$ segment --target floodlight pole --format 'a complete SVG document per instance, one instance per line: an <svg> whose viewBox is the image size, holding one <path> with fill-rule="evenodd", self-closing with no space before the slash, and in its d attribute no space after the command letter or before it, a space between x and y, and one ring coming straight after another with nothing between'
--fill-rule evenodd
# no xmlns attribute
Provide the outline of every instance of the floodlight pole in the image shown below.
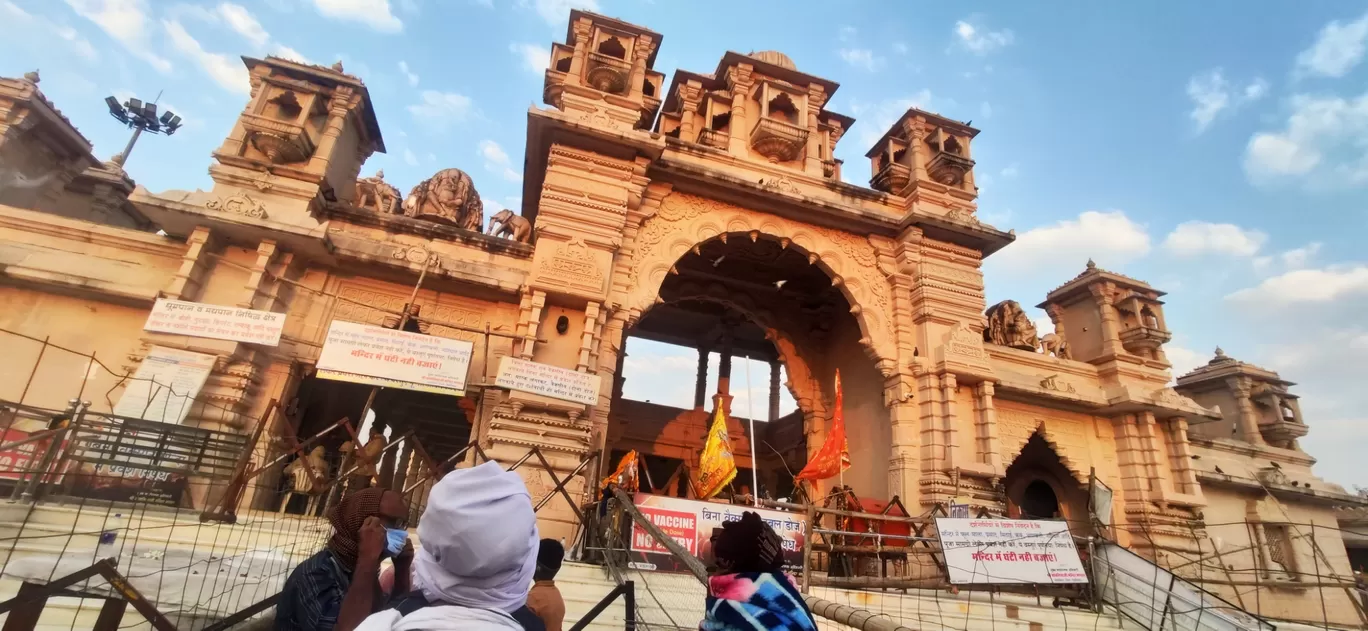
<svg viewBox="0 0 1368 631"><path fill-rule="evenodd" d="M134 131L125 148L119 155L115 157L113 161L122 167L126 162L142 132L144 128L134 125Z"/></svg>

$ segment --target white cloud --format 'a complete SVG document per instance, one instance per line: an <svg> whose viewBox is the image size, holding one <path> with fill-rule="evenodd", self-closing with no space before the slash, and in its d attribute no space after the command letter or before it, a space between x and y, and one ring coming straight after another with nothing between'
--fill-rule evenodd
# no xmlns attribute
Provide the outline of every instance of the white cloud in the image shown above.
<svg viewBox="0 0 1368 631"><path fill-rule="evenodd" d="M406 61L401 60L397 63L401 72L406 78L409 84L416 87L419 83L420 79L418 75L411 71Z"/></svg>
<svg viewBox="0 0 1368 631"><path fill-rule="evenodd" d="M894 52L900 55L906 54L909 52L909 48L906 43L900 42L895 42L891 45Z"/></svg>
<svg viewBox="0 0 1368 631"><path fill-rule="evenodd" d="M406 164L410 166L418 166L419 162L417 156L409 148L405 148L403 154L403 158Z"/></svg>
<svg viewBox="0 0 1368 631"><path fill-rule="evenodd" d="M70 46L71 50L86 61L95 61L99 59L99 55L93 46L72 27L54 22L42 17L32 15L8 0L0 0L0 15L4 18L11 29L27 29L32 34L40 35L49 33L67 42Z"/></svg>
<svg viewBox="0 0 1368 631"><path fill-rule="evenodd" d="M1003 178L1008 179L1015 178L1019 173L1019 168L1017 163L1013 163L1002 169L1000 174Z"/></svg>
<svg viewBox="0 0 1368 631"><path fill-rule="evenodd" d="M549 66L551 53L548 48L534 44L520 43L510 43L510 50L521 59L524 68L539 75L544 73Z"/></svg>
<svg viewBox="0 0 1368 631"><path fill-rule="evenodd" d="M929 90L924 89L906 97L886 100L870 104L852 99L850 106L851 114L861 119L859 140L861 153L873 145L901 115L911 108L930 110L933 98Z"/></svg>
<svg viewBox="0 0 1368 631"><path fill-rule="evenodd" d="M1016 241L988 260L989 265L1013 275L1036 274L1067 274L1070 270L1079 271L1087 259L1094 259L1102 267L1120 265L1143 256L1151 250L1150 238L1145 227L1132 221L1121 210L1085 211L1075 220L1064 220L1052 225L1031 229L1019 235Z"/></svg>
<svg viewBox="0 0 1368 631"><path fill-rule="evenodd" d="M1368 13L1354 21L1344 24L1337 20L1327 24L1320 32L1315 43L1297 56L1296 69L1298 74L1336 78L1344 76L1363 59L1368 43Z"/></svg>
<svg viewBox="0 0 1368 631"><path fill-rule="evenodd" d="M1331 96L1296 96L1291 101L1291 112L1282 131L1266 131L1255 134L1248 143L1244 159L1244 168L1248 177L1256 184L1267 184L1290 180L1314 187L1338 187L1368 184L1368 92L1353 99Z"/></svg>
<svg viewBox="0 0 1368 631"><path fill-rule="evenodd" d="M66 0L67 4L79 15L95 23L107 34L132 54L148 63L161 73L169 72L172 68L170 61L151 52L149 39L150 31L147 1L143 0Z"/></svg>
<svg viewBox="0 0 1368 631"><path fill-rule="evenodd" d="M288 60L303 64L312 64L314 63L301 53L290 47L283 45L277 45L274 50L274 55Z"/></svg>
<svg viewBox="0 0 1368 631"><path fill-rule="evenodd" d="M229 2L223 2L216 7L215 11L230 28L258 47L265 46L269 40L269 35L249 10L240 5Z"/></svg>
<svg viewBox="0 0 1368 631"><path fill-rule="evenodd" d="M567 24L570 9L580 9L592 12L600 12L600 7L597 0L518 0L519 7L531 8L549 25L562 28Z"/></svg>
<svg viewBox="0 0 1368 631"><path fill-rule="evenodd" d="M842 42L849 42L854 40L857 34L857 30L855 27L847 25L848 26L842 26L838 31L838 40Z"/></svg>
<svg viewBox="0 0 1368 631"><path fill-rule="evenodd" d="M458 93L432 90L423 90L420 95L421 103L408 106L410 113L417 118L439 130L444 130L450 125L467 121L474 111L472 100L468 97Z"/></svg>
<svg viewBox="0 0 1368 631"><path fill-rule="evenodd" d="M1237 92L1223 74L1222 69L1218 68L1191 77L1187 85L1186 91L1194 106L1188 115L1195 122L1198 133L1205 131L1222 112L1229 111L1247 103L1260 99L1266 94L1269 88L1268 81L1257 77Z"/></svg>
<svg viewBox="0 0 1368 631"><path fill-rule="evenodd" d="M1268 271L1277 263L1285 270L1295 270L1307 267L1316 256L1323 244L1319 242L1313 242L1301 247L1288 250L1275 255L1256 257L1253 262L1256 271Z"/></svg>
<svg viewBox="0 0 1368 631"><path fill-rule="evenodd" d="M1299 269L1266 279L1254 287L1239 290L1226 296L1228 300L1255 302L1261 305L1283 305L1299 303L1324 303L1351 296L1368 293L1368 264L1347 264L1315 269Z"/></svg>
<svg viewBox="0 0 1368 631"><path fill-rule="evenodd" d="M397 33L402 31L404 23L392 12L389 0L311 0L320 14L336 20L357 22L368 26L377 31L384 33Z"/></svg>
<svg viewBox="0 0 1368 631"><path fill-rule="evenodd" d="M1184 346L1175 343L1165 344L1163 350L1171 365L1171 374L1175 378L1185 375L1198 367L1207 363L1209 358L1198 352Z"/></svg>
<svg viewBox="0 0 1368 631"><path fill-rule="evenodd" d="M479 143L478 150L485 161L484 165L487 170L498 173L507 180L515 182L522 180L522 174L513 169L510 158L504 149L497 143L491 140L484 140Z"/></svg>
<svg viewBox="0 0 1368 631"><path fill-rule="evenodd" d="M958 21L955 26L954 32L963 47L973 53L979 55L985 55L993 51L1011 44L1014 39L1012 31L1005 29L997 31L985 31L966 21Z"/></svg>
<svg viewBox="0 0 1368 631"><path fill-rule="evenodd" d="M1233 224L1201 221L1188 221L1180 224L1167 236L1163 244L1165 249L1182 256L1194 256L1208 253L1247 257L1256 255L1268 238L1266 234L1255 230L1247 230Z"/></svg>
<svg viewBox="0 0 1368 631"><path fill-rule="evenodd" d="M200 66L215 82L228 91L245 95L251 93L248 73L245 67L235 59L223 54L206 52L198 41L187 32L178 20L163 20L162 24L165 29L173 47Z"/></svg>
<svg viewBox="0 0 1368 631"><path fill-rule="evenodd" d="M848 64L854 67L873 72L883 65L884 61L882 57L876 56L870 49L851 48L843 48L838 51L838 55Z"/></svg>

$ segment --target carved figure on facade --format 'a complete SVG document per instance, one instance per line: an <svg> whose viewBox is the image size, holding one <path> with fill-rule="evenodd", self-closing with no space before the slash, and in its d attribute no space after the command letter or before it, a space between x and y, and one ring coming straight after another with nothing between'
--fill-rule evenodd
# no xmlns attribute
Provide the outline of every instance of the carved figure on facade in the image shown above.
<svg viewBox="0 0 1368 631"><path fill-rule="evenodd" d="M530 243L532 232L532 225L526 218L515 214L510 209L504 209L490 217L487 234L498 237L510 238L520 243Z"/></svg>
<svg viewBox="0 0 1368 631"><path fill-rule="evenodd" d="M357 200L356 205L382 214L393 214L399 212L402 195L399 189L385 181L383 170L378 170L374 176L359 179L356 183Z"/></svg>
<svg viewBox="0 0 1368 631"><path fill-rule="evenodd" d="M237 214L256 219L267 219L265 205L261 202L252 198L244 193L240 193L208 201L204 204L207 209Z"/></svg>
<svg viewBox="0 0 1368 631"><path fill-rule="evenodd" d="M1064 337L1058 333L1050 333L1040 337L1040 349L1044 354L1053 356L1060 359L1071 359L1068 345Z"/></svg>
<svg viewBox="0 0 1368 631"><path fill-rule="evenodd" d="M483 217L483 205L470 177L463 171L454 168L442 170L415 186L402 204L403 216L446 223L471 231L480 231Z"/></svg>
<svg viewBox="0 0 1368 631"><path fill-rule="evenodd" d="M1035 326L1018 303L1010 299L996 304L989 308L986 313L988 324L984 332L984 341L997 345L1010 347L1034 352L1040 344Z"/></svg>

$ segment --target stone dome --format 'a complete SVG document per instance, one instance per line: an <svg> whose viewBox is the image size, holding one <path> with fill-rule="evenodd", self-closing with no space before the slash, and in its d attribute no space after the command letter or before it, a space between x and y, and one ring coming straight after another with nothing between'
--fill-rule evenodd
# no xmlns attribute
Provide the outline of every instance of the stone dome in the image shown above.
<svg viewBox="0 0 1368 631"><path fill-rule="evenodd" d="M760 51L750 53L748 56L764 62L791 70L797 71L796 65L791 58L783 53L776 51Z"/></svg>

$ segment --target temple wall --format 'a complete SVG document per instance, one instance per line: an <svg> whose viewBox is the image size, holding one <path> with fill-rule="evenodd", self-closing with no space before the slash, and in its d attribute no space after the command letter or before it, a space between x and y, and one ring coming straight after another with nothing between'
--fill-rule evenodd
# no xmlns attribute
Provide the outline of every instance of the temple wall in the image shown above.
<svg viewBox="0 0 1368 631"><path fill-rule="evenodd" d="M1117 460L1117 449L1110 422L1106 418L1012 401L998 400L996 404L997 423L1003 466L1009 468L1030 436L1038 430L1055 451L1078 485L1086 488L1090 470L1095 468L1099 479L1120 494L1121 484L1121 472ZM1116 516L1122 517L1119 507Z"/></svg>
<svg viewBox="0 0 1368 631"><path fill-rule="evenodd" d="M892 432L888 410L884 403L883 380L858 342L860 334L855 321L851 318L842 317L834 324L826 354L827 375L821 381L829 399L834 401L834 393L830 391L835 369L841 373L844 403L844 416L850 451L851 467L844 475L844 482L853 488L858 496L886 500L889 496L888 473L891 454Z"/></svg>
<svg viewBox="0 0 1368 631"><path fill-rule="evenodd" d="M1200 542L1205 561L1179 570L1180 574L1191 579L1201 578L1204 586L1226 599L1269 618L1320 621L1326 616L1331 624L1359 627L1362 622L1344 589L1334 584L1336 579L1352 583L1353 577L1347 553L1339 532L1336 511L1330 507L1280 502L1274 498L1230 488L1208 486L1203 490L1208 503L1203 510L1206 526L1204 539ZM1268 550L1279 545L1275 539L1282 539L1292 556L1284 574L1276 564L1268 573ZM1171 562L1175 565L1191 561L1174 555Z"/></svg>
<svg viewBox="0 0 1368 631"><path fill-rule="evenodd" d="M42 343L0 332L0 395L0 399L18 402L50 409L65 409L70 399L79 397L90 402L93 411L109 412L118 400L118 392L110 392L119 383L124 364L137 347L148 308L121 305L12 286L0 286L0 328L40 339L47 338L52 344L83 353L92 353L108 370L93 366L87 357L51 348L43 352Z"/></svg>

